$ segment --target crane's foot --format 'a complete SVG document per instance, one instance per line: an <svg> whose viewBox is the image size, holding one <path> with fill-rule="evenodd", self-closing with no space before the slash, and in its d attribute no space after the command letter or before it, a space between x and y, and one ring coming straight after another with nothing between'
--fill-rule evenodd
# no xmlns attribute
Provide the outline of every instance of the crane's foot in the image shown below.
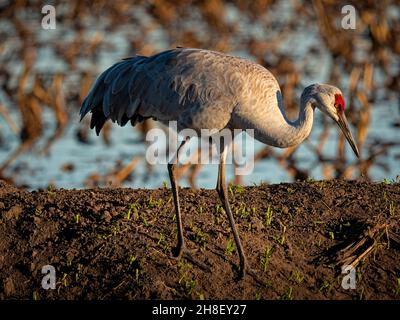
<svg viewBox="0 0 400 320"><path fill-rule="evenodd" d="M181 244L179 244L174 248L172 250L172 255L175 259L179 260L182 256L183 251L186 249L185 245Z"/></svg>
<svg viewBox="0 0 400 320"><path fill-rule="evenodd" d="M242 280L245 277L247 269L247 262L245 257L243 256L241 257L240 258L240 262L239 269L238 280Z"/></svg>
<svg viewBox="0 0 400 320"><path fill-rule="evenodd" d="M186 246L181 246L180 248L176 247L172 249L172 251L173 259L178 260L179 260L183 257L188 256L192 258L195 253L199 251L195 249L193 250L189 250L191 249L186 248Z"/></svg>

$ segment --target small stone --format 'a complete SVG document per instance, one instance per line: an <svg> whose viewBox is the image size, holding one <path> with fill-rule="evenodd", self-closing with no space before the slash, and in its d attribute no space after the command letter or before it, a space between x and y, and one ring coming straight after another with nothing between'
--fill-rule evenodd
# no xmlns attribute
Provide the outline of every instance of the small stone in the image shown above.
<svg viewBox="0 0 400 320"><path fill-rule="evenodd" d="M105 222L109 222L112 218L112 216L108 211L104 211L104 219L107 221Z"/></svg>
<svg viewBox="0 0 400 320"><path fill-rule="evenodd" d="M3 282L4 288L4 292L6 296L12 296L15 292L15 288L13 280L10 277L4 280L6 281Z"/></svg>
<svg viewBox="0 0 400 320"><path fill-rule="evenodd" d="M16 205L9 209L4 215L4 217L8 220L15 218L13 219L18 219L20 215L22 212L22 208L20 206Z"/></svg>

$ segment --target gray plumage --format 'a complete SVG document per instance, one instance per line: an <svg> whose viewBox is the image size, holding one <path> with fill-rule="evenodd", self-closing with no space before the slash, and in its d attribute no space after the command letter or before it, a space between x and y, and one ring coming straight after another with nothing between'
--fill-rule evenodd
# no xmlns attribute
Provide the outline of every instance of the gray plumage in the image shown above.
<svg viewBox="0 0 400 320"><path fill-rule="evenodd" d="M117 63L101 74L83 103L80 113L82 118L89 112L93 113L91 127L95 127L98 134L107 119L124 126L130 119L132 126L146 118L152 117L164 123L175 119L178 123L178 129L191 128L198 130L202 128L222 129L228 125L235 107L246 102L251 94L251 103L267 102L272 99L276 99L275 94L279 87L274 77L264 68L248 60L207 50L179 48L163 52L150 57L136 56ZM273 95L270 94L271 88Z"/></svg>
<svg viewBox="0 0 400 320"><path fill-rule="evenodd" d="M246 59L208 50L176 48L149 57L139 56L129 58L117 63L101 74L83 103L80 111L81 119L88 113L92 113L90 128L95 128L98 135L106 121L110 119L123 127L129 120L133 125L147 118L153 118L167 125L169 121L177 121L178 130L189 128L198 132L202 129L254 129L254 138L266 144L283 148L297 145L309 136L313 122L313 112L316 107L332 118L339 125L357 156L359 152L349 129L344 112L344 100L341 91L336 87L324 84L312 84L304 90L300 100L299 117L294 121L289 120L284 109L282 95L277 81L268 70L257 64ZM246 267L246 260L230 207L225 180L225 164L228 146L223 144L220 153L220 162L216 189L222 201L233 232L240 259L240 276L244 275ZM171 182L177 219L178 236L177 257L183 253L184 243L176 175L176 161L167 164ZM186 139L177 150L176 160L179 155L179 151L187 141Z"/></svg>

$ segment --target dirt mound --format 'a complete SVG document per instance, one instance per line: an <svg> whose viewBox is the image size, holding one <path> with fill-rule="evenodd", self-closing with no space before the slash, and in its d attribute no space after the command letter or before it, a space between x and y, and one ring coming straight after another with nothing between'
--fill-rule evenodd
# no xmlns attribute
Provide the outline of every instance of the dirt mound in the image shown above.
<svg viewBox="0 0 400 320"><path fill-rule="evenodd" d="M351 181L309 182L249 187L231 186L229 190L231 202L251 271L242 281L236 278L238 260L227 217L214 190L194 190L184 189L180 192L186 242L191 251L178 261L170 253L176 242L176 229L172 197L169 189L147 190L117 189L65 190L48 190L29 192L0 183L0 299L109 299L113 298L132 299L306 299L400 299L400 184L371 183ZM356 289L343 289L341 267L345 264L355 265ZM47 264L56 269L56 289L42 290L42 268Z"/></svg>

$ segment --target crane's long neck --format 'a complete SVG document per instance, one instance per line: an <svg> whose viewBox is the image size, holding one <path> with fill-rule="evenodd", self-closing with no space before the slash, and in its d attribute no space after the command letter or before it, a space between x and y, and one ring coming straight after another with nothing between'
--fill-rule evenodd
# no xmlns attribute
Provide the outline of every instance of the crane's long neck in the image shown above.
<svg viewBox="0 0 400 320"><path fill-rule="evenodd" d="M258 122L263 124L256 129L255 128L254 134L256 139L264 143L278 147L285 148L298 145L308 137L311 131L313 123L313 114L314 108L311 99L306 99L302 98L301 101L298 119L294 121L290 121L286 115L282 101L282 99L278 99L278 104L271 113L265 113L265 118Z"/></svg>

